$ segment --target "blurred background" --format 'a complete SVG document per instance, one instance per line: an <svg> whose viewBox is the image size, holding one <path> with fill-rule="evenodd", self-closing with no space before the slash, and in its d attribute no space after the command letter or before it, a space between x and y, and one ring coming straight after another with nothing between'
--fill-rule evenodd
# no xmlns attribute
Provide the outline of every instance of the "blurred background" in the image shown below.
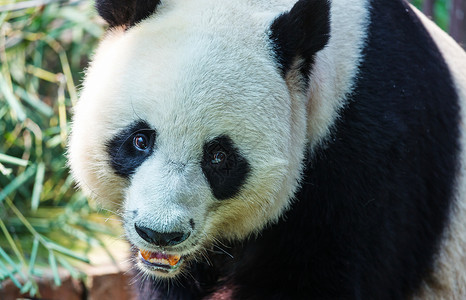
<svg viewBox="0 0 466 300"><path fill-rule="evenodd" d="M452 37L464 47L466 42L466 0L412 0L411 2L439 25L444 30L449 33Z"/></svg>
<svg viewBox="0 0 466 300"><path fill-rule="evenodd" d="M72 108L78 97L79 84L83 77L83 72L99 38L104 34L104 24L97 16L92 1L68 1L46 0L22 1L0 0L0 282L8 280L24 293L37 296L38 289L37 280L45 276L50 277L54 285L60 285L64 279L61 274L63 269L76 278L83 277L79 263L90 263L90 253L96 248L106 249L106 236L117 237L121 234L114 230L115 217L110 213L97 207L76 190L66 164L66 145Z"/></svg>
<svg viewBox="0 0 466 300"><path fill-rule="evenodd" d="M85 68L98 42L105 30L105 23L96 15L92 1L29 0L25 1L0 0L0 289L7 283L25 294L38 297L38 280L46 276L54 286L62 285L64 271L79 281L87 276L84 265L91 263L91 253L97 249L111 260L108 240L116 240L121 235L115 213L101 209L76 190L66 164L66 144L72 107L76 103ZM438 25L464 46L466 39L466 0L415 0L411 2L433 19Z"/></svg>

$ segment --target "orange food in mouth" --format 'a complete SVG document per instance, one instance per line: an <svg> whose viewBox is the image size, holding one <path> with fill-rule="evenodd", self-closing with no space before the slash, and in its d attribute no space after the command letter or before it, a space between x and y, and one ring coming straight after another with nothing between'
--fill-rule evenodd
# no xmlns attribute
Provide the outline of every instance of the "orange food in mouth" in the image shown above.
<svg viewBox="0 0 466 300"><path fill-rule="evenodd" d="M168 254L157 252L151 252L146 250L140 249L140 253L141 255L144 260L153 264L157 264L173 266L177 265L181 259L181 255L175 254Z"/></svg>

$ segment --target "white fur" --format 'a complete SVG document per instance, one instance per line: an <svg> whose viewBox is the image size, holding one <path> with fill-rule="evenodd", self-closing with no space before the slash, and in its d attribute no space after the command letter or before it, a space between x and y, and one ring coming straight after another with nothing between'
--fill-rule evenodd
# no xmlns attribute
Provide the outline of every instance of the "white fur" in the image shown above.
<svg viewBox="0 0 466 300"><path fill-rule="evenodd" d="M215 238L242 238L261 229L267 223L276 220L288 206L298 186L306 143L314 145L327 135L344 102L345 96L351 90L364 41L367 16L365 0L353 1L350 6L343 0L332 1L331 36L328 46L317 55L311 78L311 89L307 96L293 88L293 80L290 76L285 83L279 72L269 45L268 27L279 14L290 9L295 0L255 1L179 0L167 0L158 6L155 15L126 31L117 28L109 32L101 44L87 73L80 99L76 109L69 150L70 164L75 178L82 189L102 203L123 204L127 235L131 243L149 250L154 248L138 236L134 229L134 223L161 231L174 231L186 229L190 218L194 219L197 227L188 240L176 249L177 253L189 254L212 242ZM222 134L228 134L252 166L252 171L244 187L235 198L221 201L215 200L199 166L203 146L206 141ZM140 166L129 182L116 176L110 166L105 144L118 132L137 119L143 119L156 129L158 134L154 154ZM195 248L184 246L193 242L197 244ZM139 215L135 218L131 212L138 209ZM346 55L335 55L342 50Z"/></svg>
<svg viewBox="0 0 466 300"><path fill-rule="evenodd" d="M287 91L285 83L278 73L268 46L267 26L280 11L264 11L252 8L246 1L230 4L215 5L210 1L168 1L159 7L156 16L125 32L118 30L109 33L101 45L88 72L75 116L70 149L70 162L75 177L82 188L102 202L124 202L125 212L138 208L141 213L136 221L126 214L128 239L133 243L152 249L134 231L133 222L141 220L142 224L153 229L176 230L177 222L187 223L187 215L194 216L198 229L190 239L195 240L213 239L218 236L229 237L243 237L261 228L266 222L276 219L287 205L296 188L299 176L305 138L305 102L293 103ZM254 168L249 180L237 199L223 201L221 206L213 197L199 165L203 144L208 140L225 133L231 137ZM157 151L138 170L130 182L121 179L110 169L104 145L117 132L138 118L144 119L157 129ZM186 163L188 167L182 172L171 171L169 161ZM178 249L182 253L187 249Z"/></svg>
<svg viewBox="0 0 466 300"><path fill-rule="evenodd" d="M466 54L462 48L449 36L439 28L419 11L413 8L438 46L449 68L456 86L460 101L461 111L461 140L461 164L459 177L457 183L456 200L450 218L450 225L448 230L444 236L441 248L441 252L438 256L435 266L435 272L434 277L430 282L425 282L422 290L416 299L443 299L447 300L462 299L466 299L466 150L466 129L464 125L466 118Z"/></svg>
<svg viewBox="0 0 466 300"><path fill-rule="evenodd" d="M361 52L367 36L367 30L369 19L368 5L366 0L351 1L339 0L333 0L331 8L331 30L330 39L327 47L317 53L310 80L309 100L307 106L308 119L307 124L307 135L312 148L331 136L331 130L340 110L346 104L346 96L352 91L359 66L363 59Z"/></svg>

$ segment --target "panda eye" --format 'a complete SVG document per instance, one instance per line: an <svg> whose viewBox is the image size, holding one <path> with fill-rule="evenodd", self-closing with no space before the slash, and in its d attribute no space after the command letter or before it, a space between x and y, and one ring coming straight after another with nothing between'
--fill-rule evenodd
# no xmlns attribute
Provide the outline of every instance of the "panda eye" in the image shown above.
<svg viewBox="0 0 466 300"><path fill-rule="evenodd" d="M136 149L142 151L146 150L149 146L149 139L145 134L137 133L133 138L133 144Z"/></svg>
<svg viewBox="0 0 466 300"><path fill-rule="evenodd" d="M223 151L216 151L212 156L211 164L219 164L225 161L227 156Z"/></svg>

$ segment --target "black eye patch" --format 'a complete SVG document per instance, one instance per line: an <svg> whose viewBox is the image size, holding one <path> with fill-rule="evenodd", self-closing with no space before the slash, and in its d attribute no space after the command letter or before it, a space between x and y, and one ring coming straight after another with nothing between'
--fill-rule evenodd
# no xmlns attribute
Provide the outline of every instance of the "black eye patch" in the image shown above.
<svg viewBox="0 0 466 300"><path fill-rule="evenodd" d="M156 136L156 131L149 126L145 121L140 120L133 123L114 136L110 141L106 143L107 152L110 157L110 163L116 174L126 178L133 174L138 167L153 153Z"/></svg>
<svg viewBox="0 0 466 300"><path fill-rule="evenodd" d="M202 170L210 185L213 193L216 198L220 200L230 198L237 194L241 187L244 183L250 171L250 166L246 159L241 155L231 139L227 136L220 136L204 145L202 162L201 163Z"/></svg>

